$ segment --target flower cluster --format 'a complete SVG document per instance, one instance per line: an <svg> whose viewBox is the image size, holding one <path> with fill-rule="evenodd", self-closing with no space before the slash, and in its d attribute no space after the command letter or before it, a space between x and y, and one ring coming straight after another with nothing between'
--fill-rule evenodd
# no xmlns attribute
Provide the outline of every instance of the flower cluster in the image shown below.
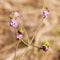
<svg viewBox="0 0 60 60"><path fill-rule="evenodd" d="M13 28L17 28L18 26L18 22L17 24L16 18L15 20L14 18L10 20L10 26Z"/></svg>
<svg viewBox="0 0 60 60"><path fill-rule="evenodd" d="M19 13L17 12L12 12L12 16L13 14L14 18L18 18L19 17Z"/></svg>
<svg viewBox="0 0 60 60"><path fill-rule="evenodd" d="M17 18L20 16L18 12L14 11L13 11L11 15L8 17L10 17L10 21L9 22L11 27L13 28L17 28L18 27ZM22 39L24 35L23 36L24 32L23 28L20 27L17 32L16 34L16 38L17 40L21 40ZM49 47L49 43L46 41L41 48L43 51L48 51ZM43 16L44 18L48 18L49 14L49 10L46 8L47 9L43 11Z"/></svg>
<svg viewBox="0 0 60 60"><path fill-rule="evenodd" d="M49 14L49 11L47 7L46 8L43 12L43 16L44 18L48 18Z"/></svg>
<svg viewBox="0 0 60 60"><path fill-rule="evenodd" d="M13 28L17 28L18 27L17 18L19 17L19 13L17 12L12 12L12 14L8 17L10 17L10 21L9 22L11 27Z"/></svg>
<svg viewBox="0 0 60 60"><path fill-rule="evenodd" d="M23 32L24 32L22 28L19 28L18 33L17 31L16 39L19 40L23 38Z"/></svg>
<svg viewBox="0 0 60 60"><path fill-rule="evenodd" d="M48 18L49 14L49 10L47 6L46 7L46 8L43 12L43 18ZM49 43L46 41L41 48L42 49L44 50L42 51L48 51L49 47ZM45 21L42 21L47 25L49 25L46 19Z"/></svg>
<svg viewBox="0 0 60 60"><path fill-rule="evenodd" d="M17 28L18 27L17 18L19 17L19 13L15 11L13 11L11 15L8 17L10 18L9 22L11 27L13 28ZM19 28L18 33L17 31L16 38L17 40L21 40L23 37L23 29L21 28Z"/></svg>

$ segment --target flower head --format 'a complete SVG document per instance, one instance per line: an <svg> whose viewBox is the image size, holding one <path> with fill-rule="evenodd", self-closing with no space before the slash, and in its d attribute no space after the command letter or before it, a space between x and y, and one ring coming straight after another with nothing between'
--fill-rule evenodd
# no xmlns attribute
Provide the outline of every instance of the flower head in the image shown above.
<svg viewBox="0 0 60 60"><path fill-rule="evenodd" d="M16 12L12 12L12 15L16 18L20 16L18 12L14 11Z"/></svg>
<svg viewBox="0 0 60 60"><path fill-rule="evenodd" d="M15 19L11 19L10 22L10 26L14 28L17 28L18 26L18 24L16 20Z"/></svg>
<svg viewBox="0 0 60 60"><path fill-rule="evenodd" d="M23 34L21 34L17 33L16 38L17 40L21 40L23 38Z"/></svg>
<svg viewBox="0 0 60 60"><path fill-rule="evenodd" d="M44 10L43 12L43 16L44 18L48 18L49 14L49 11L48 10Z"/></svg>
<svg viewBox="0 0 60 60"><path fill-rule="evenodd" d="M42 49L45 51L48 51L49 47L43 46L42 45Z"/></svg>

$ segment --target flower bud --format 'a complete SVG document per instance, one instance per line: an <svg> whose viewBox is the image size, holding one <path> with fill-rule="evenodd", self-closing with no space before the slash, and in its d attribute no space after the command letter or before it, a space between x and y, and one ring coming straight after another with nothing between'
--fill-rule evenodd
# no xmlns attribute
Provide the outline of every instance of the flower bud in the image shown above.
<svg viewBox="0 0 60 60"><path fill-rule="evenodd" d="M19 34L23 34L24 33L23 28L19 28L18 32Z"/></svg>

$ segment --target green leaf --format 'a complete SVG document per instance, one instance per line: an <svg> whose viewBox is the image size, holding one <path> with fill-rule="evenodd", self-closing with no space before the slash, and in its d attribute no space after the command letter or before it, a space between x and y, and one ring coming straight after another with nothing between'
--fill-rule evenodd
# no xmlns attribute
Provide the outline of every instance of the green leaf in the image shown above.
<svg viewBox="0 0 60 60"><path fill-rule="evenodd" d="M13 15L10 14L9 17L11 20L13 17Z"/></svg>
<svg viewBox="0 0 60 60"><path fill-rule="evenodd" d="M19 30L18 31L22 33L24 33L24 32L23 28L19 28Z"/></svg>

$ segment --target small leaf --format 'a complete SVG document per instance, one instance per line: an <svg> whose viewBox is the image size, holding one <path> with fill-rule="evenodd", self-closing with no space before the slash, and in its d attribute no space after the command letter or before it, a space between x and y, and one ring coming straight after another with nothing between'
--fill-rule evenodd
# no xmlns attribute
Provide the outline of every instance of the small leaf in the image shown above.
<svg viewBox="0 0 60 60"><path fill-rule="evenodd" d="M49 42L47 40L45 43L44 41L44 46L48 47L49 46Z"/></svg>
<svg viewBox="0 0 60 60"><path fill-rule="evenodd" d="M10 14L9 17L11 20L13 17L13 15Z"/></svg>
<svg viewBox="0 0 60 60"><path fill-rule="evenodd" d="M19 31L21 33L23 33L23 31L24 33L23 28L19 28L18 32Z"/></svg>
<svg viewBox="0 0 60 60"><path fill-rule="evenodd" d="M48 6L46 4L46 9L48 9Z"/></svg>

